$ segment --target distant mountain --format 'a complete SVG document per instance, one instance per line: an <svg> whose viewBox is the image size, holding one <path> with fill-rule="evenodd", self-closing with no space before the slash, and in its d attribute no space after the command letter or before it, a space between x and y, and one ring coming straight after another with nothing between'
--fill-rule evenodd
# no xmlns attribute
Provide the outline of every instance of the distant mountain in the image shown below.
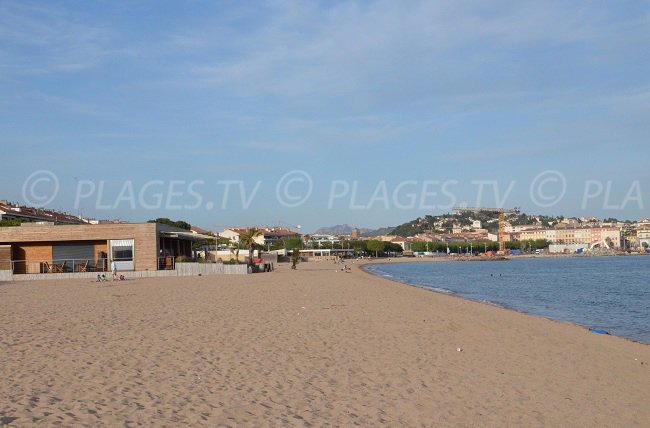
<svg viewBox="0 0 650 428"><path fill-rule="evenodd" d="M337 225L328 227L324 227L320 228L314 232L314 234L335 235L350 235L352 231L352 227L347 224Z"/></svg>
<svg viewBox="0 0 650 428"><path fill-rule="evenodd" d="M362 231L361 236L364 237L373 237L387 235L395 229L396 228L391 226L389 227L384 227L372 230L368 230L365 232Z"/></svg>
<svg viewBox="0 0 650 428"><path fill-rule="evenodd" d="M314 234L337 235L351 235L353 227L352 227L347 224L343 224L341 225L337 225L329 227L323 227L315 231ZM372 231L371 229L363 228L359 228L361 234Z"/></svg>
<svg viewBox="0 0 650 428"><path fill-rule="evenodd" d="M339 225L328 227L323 227L314 232L314 234L341 235L351 235L352 231L352 227L346 224L341 224L343 225ZM363 228L359 228L362 237L371 237L387 235L396 228L392 227L384 227L376 229Z"/></svg>

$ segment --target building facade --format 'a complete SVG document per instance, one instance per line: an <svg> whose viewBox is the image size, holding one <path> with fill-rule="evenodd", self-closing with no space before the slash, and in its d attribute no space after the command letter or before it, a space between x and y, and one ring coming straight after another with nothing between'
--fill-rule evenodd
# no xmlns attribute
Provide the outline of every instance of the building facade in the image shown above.
<svg viewBox="0 0 650 428"><path fill-rule="evenodd" d="M300 237L300 234L286 229L278 228L259 228L260 234L253 239L259 245L270 246L285 239ZM220 237L228 239L233 245L240 241L241 236L247 232L248 228L226 228L223 232L219 233Z"/></svg>
<svg viewBox="0 0 650 428"><path fill-rule="evenodd" d="M588 248L596 246L611 248L621 248L621 232L620 228L614 227L563 227L561 228L531 229L519 231L519 241L544 239L553 244L564 245L584 245Z"/></svg>
<svg viewBox="0 0 650 428"><path fill-rule="evenodd" d="M650 227L639 229L638 228L636 235L637 245L641 248L646 249L650 248Z"/></svg>
<svg viewBox="0 0 650 428"><path fill-rule="evenodd" d="M11 267L14 274L83 272L104 272L110 270L111 261L115 261L119 271L136 271L169 269L177 256L192 257L192 241L198 239L190 231L156 223L134 224L61 225L25 223L20 226L0 228L0 246L10 246Z"/></svg>

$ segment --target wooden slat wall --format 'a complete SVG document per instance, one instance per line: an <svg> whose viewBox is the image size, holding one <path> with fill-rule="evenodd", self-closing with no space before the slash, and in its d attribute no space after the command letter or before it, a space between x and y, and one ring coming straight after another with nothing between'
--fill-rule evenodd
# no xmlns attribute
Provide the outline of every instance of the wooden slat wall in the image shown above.
<svg viewBox="0 0 650 428"><path fill-rule="evenodd" d="M95 263L95 268L99 271L97 264L103 263L100 260L102 251L106 254L106 257L108 257L108 241L95 241L94 245ZM107 259L102 267L103 270L108 271L109 267Z"/></svg>
<svg viewBox="0 0 650 428"><path fill-rule="evenodd" d="M13 253L13 260L26 263L17 263L15 266L14 273L20 274L25 273L40 273L40 262L52 262L52 242L41 242L39 243L27 243L14 246Z"/></svg>
<svg viewBox="0 0 650 428"><path fill-rule="evenodd" d="M51 260L51 242L71 241L95 241L96 252L103 251L109 252L105 242L112 239L135 239L135 270L157 270L158 242L158 230L178 230L174 228L163 227L154 223L144 224L116 224L94 225L59 225L55 226L47 225L36 225L0 228L0 244L17 244L22 248L28 244L34 244L39 243L40 250L25 254L29 259L35 257L41 260ZM16 254L15 250L13 260L26 259L20 254Z"/></svg>
<svg viewBox="0 0 650 428"><path fill-rule="evenodd" d="M0 270L11 270L11 259L12 251L11 246L7 245L0 245Z"/></svg>
<svg viewBox="0 0 650 428"><path fill-rule="evenodd" d="M0 243L35 242L70 241L96 241L112 239L137 239L147 236L147 232L155 234L156 228L156 224L152 223L144 224L111 224L89 225L35 225L0 228Z"/></svg>

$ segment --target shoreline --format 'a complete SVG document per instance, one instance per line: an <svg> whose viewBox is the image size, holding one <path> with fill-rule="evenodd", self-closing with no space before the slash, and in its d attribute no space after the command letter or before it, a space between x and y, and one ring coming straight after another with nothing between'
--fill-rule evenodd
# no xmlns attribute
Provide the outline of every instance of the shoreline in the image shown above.
<svg viewBox="0 0 650 428"><path fill-rule="evenodd" d="M3 285L0 289L0 343L4 359L0 371L1 418L15 418L10 426L53 425L90 425L279 426L549 426L648 426L647 388L650 383L650 348L615 336L596 335L570 323L563 323L404 284L365 272L357 262L347 274L330 261L300 263L296 271L283 264L273 272L242 276L146 278L103 285L85 280L49 281Z"/></svg>
<svg viewBox="0 0 650 428"><path fill-rule="evenodd" d="M424 287L394 278L388 278L370 271L365 268L375 265L390 264L437 262L445 262L462 261L449 258L435 260L414 260L375 262L369 262L359 266L360 270L369 275L397 283L443 295L454 297L465 300L484 305L518 313L524 315L543 319L562 324L570 324L589 332L594 333L592 328L573 321L557 319L545 315L528 312L512 307L488 301L478 300L462 296L452 291L446 291L439 289ZM624 336L617 335L606 332L605 335L618 338L645 346L650 346L650 344ZM471 262L480 260L461 260Z"/></svg>

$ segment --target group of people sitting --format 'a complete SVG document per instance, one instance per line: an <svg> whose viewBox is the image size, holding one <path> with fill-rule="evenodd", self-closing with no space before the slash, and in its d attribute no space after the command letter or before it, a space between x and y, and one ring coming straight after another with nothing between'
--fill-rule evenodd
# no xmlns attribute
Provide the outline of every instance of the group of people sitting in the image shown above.
<svg viewBox="0 0 650 428"><path fill-rule="evenodd" d="M346 264L343 257L339 257L333 262L336 264L343 264L343 266L341 269L342 272L351 273L351 267ZM356 262L353 259L352 263Z"/></svg>
<svg viewBox="0 0 650 428"><path fill-rule="evenodd" d="M118 274L116 261L112 261L111 265L111 269L113 276L113 281L122 281L126 280L126 279L123 274ZM107 280L106 275L104 274L98 274L97 277L96 282L106 282Z"/></svg>
<svg viewBox="0 0 650 428"><path fill-rule="evenodd" d="M122 281L126 280L125 276L122 274L120 274L114 273L113 277L113 281ZM96 282L104 282L108 281L105 274L98 274L97 277Z"/></svg>

